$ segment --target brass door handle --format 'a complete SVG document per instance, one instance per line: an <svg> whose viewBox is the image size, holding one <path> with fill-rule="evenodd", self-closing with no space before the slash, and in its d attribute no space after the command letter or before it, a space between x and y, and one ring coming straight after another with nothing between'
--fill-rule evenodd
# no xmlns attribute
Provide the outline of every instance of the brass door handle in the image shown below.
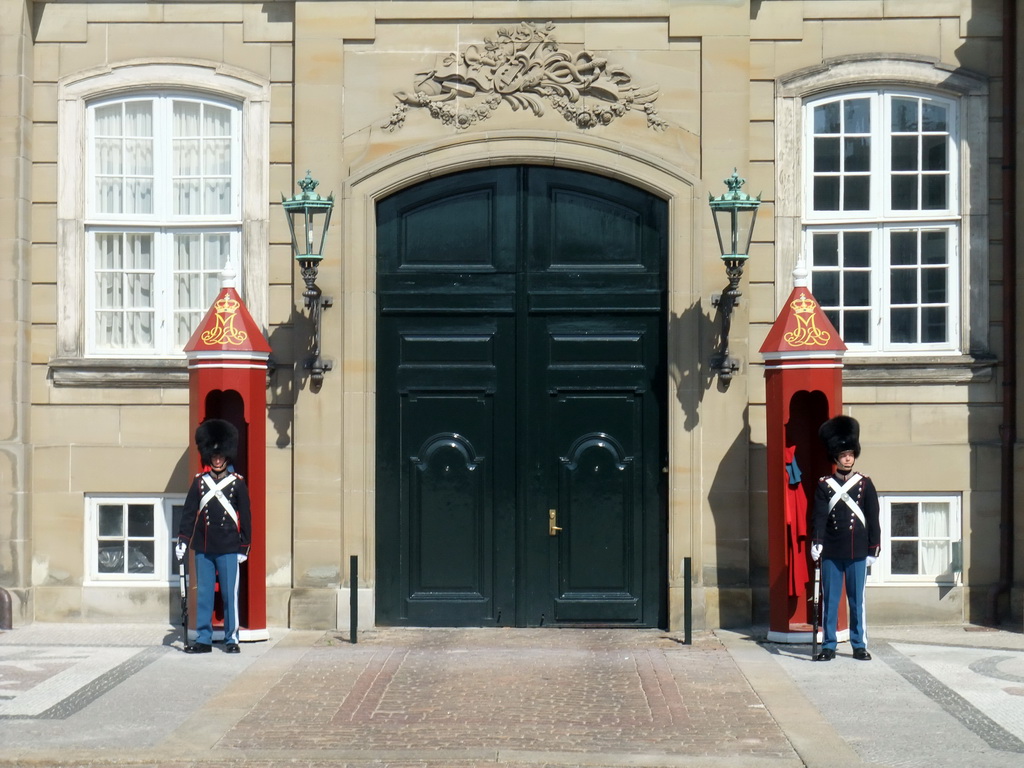
<svg viewBox="0 0 1024 768"><path fill-rule="evenodd" d="M557 515L556 509L549 509L549 536L556 536L558 532L562 530L562 528L556 525Z"/></svg>

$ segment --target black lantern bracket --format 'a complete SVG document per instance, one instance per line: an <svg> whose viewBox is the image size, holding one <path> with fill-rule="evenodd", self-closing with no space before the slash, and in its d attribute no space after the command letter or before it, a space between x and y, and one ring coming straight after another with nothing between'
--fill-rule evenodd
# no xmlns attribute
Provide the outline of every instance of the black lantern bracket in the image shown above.
<svg viewBox="0 0 1024 768"><path fill-rule="evenodd" d="M312 391L320 391L325 373L333 369L333 362L323 358L321 349L322 317L323 310L333 305L333 298L324 295L316 283L334 205L334 194L324 197L315 191L319 183L307 169L305 177L297 182L301 192L290 198L282 197L282 205L288 218L293 256L298 265L305 287L303 292L304 306L308 311L312 330L312 338L310 342L311 355L302 366L309 372Z"/></svg>
<svg viewBox="0 0 1024 768"><path fill-rule="evenodd" d="M712 295L710 304L718 309L722 319L720 348L711 361L711 368L717 375L726 388L733 377L740 369L740 361L731 355L729 347L733 310L738 306L741 295L739 286L747 259L757 213L761 202L760 195L753 197L743 192L741 188L745 182L734 168L732 175L724 181L728 191L717 197L709 195L709 205L712 211L721 259L725 267L728 286L723 292Z"/></svg>

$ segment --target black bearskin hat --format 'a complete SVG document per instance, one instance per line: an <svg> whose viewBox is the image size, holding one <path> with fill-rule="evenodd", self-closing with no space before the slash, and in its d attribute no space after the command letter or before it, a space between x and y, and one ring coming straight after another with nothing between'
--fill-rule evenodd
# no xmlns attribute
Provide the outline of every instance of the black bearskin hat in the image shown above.
<svg viewBox="0 0 1024 768"><path fill-rule="evenodd" d="M218 454L224 455L229 462L234 459L238 448L238 432L235 426L229 422L221 419L210 419L200 424L195 433L195 440L203 465L209 465L213 455Z"/></svg>
<svg viewBox="0 0 1024 768"><path fill-rule="evenodd" d="M839 415L825 422L819 429L819 436L824 444L828 456L833 460L837 458L839 454L845 451L852 450L855 458L859 457L861 448L859 441L859 424L854 418L843 415Z"/></svg>

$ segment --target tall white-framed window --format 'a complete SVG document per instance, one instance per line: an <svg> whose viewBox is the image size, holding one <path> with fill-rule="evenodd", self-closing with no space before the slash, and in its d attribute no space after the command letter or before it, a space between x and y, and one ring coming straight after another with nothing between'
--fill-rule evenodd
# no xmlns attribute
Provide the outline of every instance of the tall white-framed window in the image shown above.
<svg viewBox="0 0 1024 768"><path fill-rule="evenodd" d="M72 386L162 384L185 382L183 346L219 288L222 270L229 260L238 279L237 286L257 324L267 323L269 230L270 84L265 77L227 65L182 59L124 61L67 76L58 82L57 311L57 350L50 362L55 384Z"/></svg>
<svg viewBox="0 0 1024 768"><path fill-rule="evenodd" d="M962 569L961 499L959 494L882 494L880 498L880 520L882 537L881 556L870 569L869 583L880 584L937 583L942 584L954 584L959 580Z"/></svg>
<svg viewBox="0 0 1024 768"><path fill-rule="evenodd" d="M86 236L86 355L171 357L179 354L220 289L220 276L227 264L239 265L241 235L240 114L239 104L190 94L160 93L113 98L90 103L87 109L89 137Z"/></svg>
<svg viewBox="0 0 1024 768"><path fill-rule="evenodd" d="M92 583L166 583L172 580L173 569L171 544L175 537L174 523L180 519L184 496L155 496L96 495L86 497L86 556L88 581Z"/></svg>
<svg viewBox="0 0 1024 768"><path fill-rule="evenodd" d="M851 351L866 353L954 352L960 349L960 198L958 116L956 100L929 93L886 88L829 94L804 102L804 254L810 274L811 290Z"/></svg>

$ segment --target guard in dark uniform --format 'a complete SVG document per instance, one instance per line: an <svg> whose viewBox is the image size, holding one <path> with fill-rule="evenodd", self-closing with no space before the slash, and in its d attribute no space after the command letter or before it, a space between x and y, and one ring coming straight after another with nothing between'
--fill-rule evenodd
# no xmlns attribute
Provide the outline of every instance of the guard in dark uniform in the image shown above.
<svg viewBox="0 0 1024 768"><path fill-rule="evenodd" d="M197 587L196 643L184 646L187 653L209 653L212 649L212 620L214 605L215 584L219 580L224 610L224 640L226 653L238 653L238 605L239 565L247 559L251 540L251 520L249 492L242 476L234 472L230 465L238 450L238 431L230 422L210 418L196 429L195 440L203 465L203 471L194 477L185 500L175 553L179 560L185 557L188 545L194 550Z"/></svg>
<svg viewBox="0 0 1024 768"><path fill-rule="evenodd" d="M822 650L815 658L819 661L829 661L836 656L838 612L844 584L849 608L850 639L855 660L870 660L871 656L867 649L864 596L868 564L873 564L879 555L881 538L878 495L871 479L852 470L860 453L859 424L854 418L840 415L824 423L819 430L819 435L836 467L834 475L819 478L812 517L812 559L820 561L824 593Z"/></svg>

